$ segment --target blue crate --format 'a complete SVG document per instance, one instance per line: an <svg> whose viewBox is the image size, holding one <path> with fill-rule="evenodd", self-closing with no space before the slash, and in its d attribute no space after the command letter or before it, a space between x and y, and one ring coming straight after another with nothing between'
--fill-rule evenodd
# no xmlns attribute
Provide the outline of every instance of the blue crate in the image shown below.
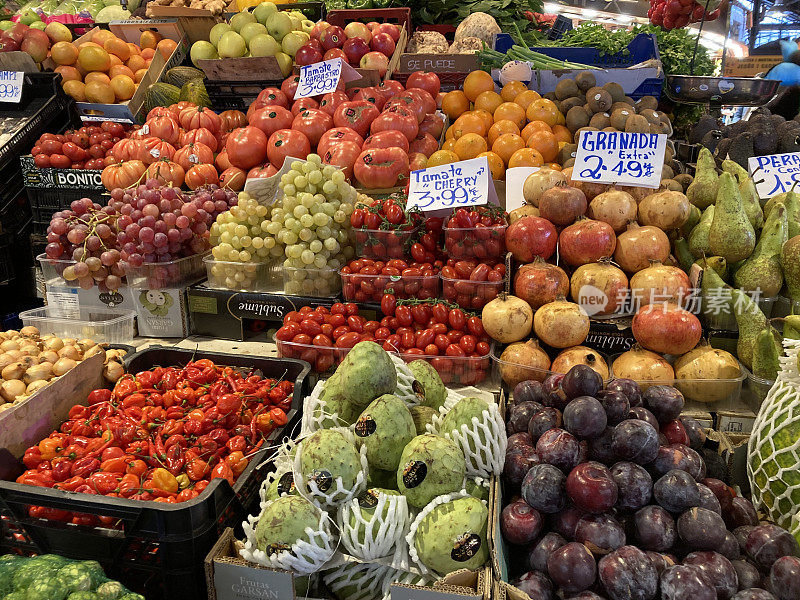
<svg viewBox="0 0 800 600"><path fill-rule="evenodd" d="M653 59L660 60L660 56L655 35L651 34L638 34L628 46L628 55L622 53L602 55L599 49L588 47L534 47L532 50L560 60L589 65L605 69L623 69ZM659 98L661 94L664 81L663 76L656 78L648 78L638 84L636 89L627 92L634 100L649 95ZM509 34L502 33L496 35L494 49L505 54L514 44L514 41ZM618 79L624 86L624 82Z"/></svg>

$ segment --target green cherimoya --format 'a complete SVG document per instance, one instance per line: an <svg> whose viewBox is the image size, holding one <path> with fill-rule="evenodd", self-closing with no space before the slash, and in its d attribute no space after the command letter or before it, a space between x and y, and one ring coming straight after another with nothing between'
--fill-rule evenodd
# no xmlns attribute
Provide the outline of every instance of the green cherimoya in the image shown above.
<svg viewBox="0 0 800 600"><path fill-rule="evenodd" d="M483 412L489 410L489 405L485 400L474 397L465 397L458 401L445 416L440 427L440 431L442 434L455 432L462 433L462 428L465 424L467 429L480 432L473 424L473 418L477 418L478 422L484 422ZM474 444L470 442L468 447L475 451ZM485 443L487 440L481 440Z"/></svg>
<svg viewBox="0 0 800 600"><path fill-rule="evenodd" d="M488 558L487 527L488 511L484 503L474 497L463 497L438 505L422 518L414 534L414 545L420 562L429 569L443 575L461 569L475 570L483 565Z"/></svg>
<svg viewBox="0 0 800 600"><path fill-rule="evenodd" d="M466 467L464 455L459 446L447 439L433 434L424 434L414 438L407 444L402 453L397 473L398 488L406 497L410 505L419 508L423 507L437 496L460 490L463 485Z"/></svg>
<svg viewBox="0 0 800 600"><path fill-rule="evenodd" d="M320 526L321 510L301 496L284 496L269 503L262 512L258 520L255 530L255 537L257 548L270 556L286 551L292 551L292 547L299 541L310 542L310 536L305 532L307 527L317 532Z"/></svg>
<svg viewBox="0 0 800 600"><path fill-rule="evenodd" d="M342 382L341 372L337 371L325 382L319 397L320 404L316 407L315 418L320 421L319 428L327 428L339 426L348 426L353 424L357 418L361 408L349 400Z"/></svg>
<svg viewBox="0 0 800 600"><path fill-rule="evenodd" d="M437 371L425 360L420 359L411 362L408 366L420 386L419 390L415 389L423 398L419 404L437 409L443 405L447 397L447 390L442 381Z"/></svg>
<svg viewBox="0 0 800 600"><path fill-rule="evenodd" d="M361 409L377 397L394 392L396 385L396 370L389 355L381 346L374 342L365 341L357 344L351 349L337 370L340 375L340 383L342 391L348 401Z"/></svg>
<svg viewBox="0 0 800 600"><path fill-rule="evenodd" d="M303 479L308 482L314 480L321 493L335 492L337 488L336 478L341 478L344 490L352 490L358 483L358 476L362 471L362 467L360 454L354 443L341 431L324 429L313 433L301 443L300 454L300 468Z"/></svg>
<svg viewBox="0 0 800 600"><path fill-rule="evenodd" d="M471 477L466 480L465 491L471 496L480 500L489 501L489 480L481 477Z"/></svg>
<svg viewBox="0 0 800 600"><path fill-rule="evenodd" d="M265 496L265 500L270 501L288 495L298 495L299 493L296 488L292 471L287 471L275 477L267 489Z"/></svg>
<svg viewBox="0 0 800 600"><path fill-rule="evenodd" d="M430 407L422 405L411 406L410 411L411 415L414 421L417 435L427 433L426 425L433 422L433 418L438 414L438 411Z"/></svg>
<svg viewBox="0 0 800 600"><path fill-rule="evenodd" d="M356 444L366 447L367 458L370 468L377 468L387 470L397 470L403 448L416 436L416 430L411 414L403 401L391 394L384 394L369 404L366 409L362 412L355 425Z"/></svg>

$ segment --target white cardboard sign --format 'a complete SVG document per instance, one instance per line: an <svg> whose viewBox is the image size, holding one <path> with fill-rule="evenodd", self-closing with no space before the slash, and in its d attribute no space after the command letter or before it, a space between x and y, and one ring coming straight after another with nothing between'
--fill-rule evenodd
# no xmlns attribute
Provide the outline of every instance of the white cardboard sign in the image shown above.
<svg viewBox="0 0 800 600"><path fill-rule="evenodd" d="M643 187L657 189L660 184L667 138L666 134L612 132L598 131L582 131L579 138L577 151L572 173L572 180Z"/></svg>
<svg viewBox="0 0 800 600"><path fill-rule="evenodd" d="M0 71L0 102L7 102L20 103L24 80L24 73L17 71Z"/></svg>
<svg viewBox="0 0 800 600"><path fill-rule="evenodd" d="M416 207L425 212L448 210L491 203L498 204L497 194L492 179L487 157L476 158L411 172L407 208Z"/></svg>
<svg viewBox="0 0 800 600"><path fill-rule="evenodd" d="M334 92L337 88L341 78L345 83L362 78L360 74L348 64L344 63L340 57L301 67L300 76L294 98L297 99L316 96Z"/></svg>
<svg viewBox="0 0 800 600"><path fill-rule="evenodd" d="M749 170L760 198L765 200L782 193L790 191L794 185L800 181L800 152L777 154L765 156L749 157L748 162Z"/></svg>

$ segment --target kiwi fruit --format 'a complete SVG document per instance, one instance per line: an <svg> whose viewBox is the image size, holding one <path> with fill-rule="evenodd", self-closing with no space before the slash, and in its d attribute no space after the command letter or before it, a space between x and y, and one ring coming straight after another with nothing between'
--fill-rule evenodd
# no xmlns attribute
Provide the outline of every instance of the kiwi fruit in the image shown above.
<svg viewBox="0 0 800 600"><path fill-rule="evenodd" d="M628 104L632 106L635 106L635 102L634 99L629 96L625 96L624 100L623 101Z"/></svg>
<svg viewBox="0 0 800 600"><path fill-rule="evenodd" d="M625 132L630 133L651 133L650 124L644 116L638 115L632 115L626 120Z"/></svg>
<svg viewBox="0 0 800 600"><path fill-rule="evenodd" d="M645 117L649 123L653 124L657 124L661 121L655 110L649 109L641 109L638 114Z"/></svg>
<svg viewBox="0 0 800 600"><path fill-rule="evenodd" d="M630 116L635 115L635 112L632 107L625 105L625 108L616 108L611 114L610 125L620 131L624 131L627 120Z"/></svg>
<svg viewBox="0 0 800 600"><path fill-rule="evenodd" d="M562 165L562 169L565 169L573 166L575 162L575 157L571 157L565 161Z"/></svg>
<svg viewBox="0 0 800 600"><path fill-rule="evenodd" d="M623 102L614 102L608 111L612 113L621 108L629 111L633 114L635 114L637 110L627 103Z"/></svg>
<svg viewBox="0 0 800 600"><path fill-rule="evenodd" d="M581 93L574 79L563 79L556 84L555 93L557 100L564 100L571 97L577 96Z"/></svg>
<svg viewBox="0 0 800 600"><path fill-rule="evenodd" d="M594 87L586 92L587 102L592 113L601 113L607 111L613 103L613 100L610 93L602 88Z"/></svg>
<svg viewBox="0 0 800 600"><path fill-rule="evenodd" d="M542 95L542 97L555 102L559 99L555 96L555 92L549 92Z"/></svg>
<svg viewBox="0 0 800 600"><path fill-rule="evenodd" d="M608 82L601 87L610 93L614 102L619 102L623 101L626 96L622 87L619 83L615 82Z"/></svg>
<svg viewBox="0 0 800 600"><path fill-rule="evenodd" d="M573 106L566 114L565 119L566 126L572 133L583 127L589 126L591 115L583 106Z"/></svg>
<svg viewBox="0 0 800 600"><path fill-rule="evenodd" d="M596 113L590 118L589 125L598 129L602 130L610 126L610 113Z"/></svg>
<svg viewBox="0 0 800 600"><path fill-rule="evenodd" d="M579 139L579 136L582 131L599 131L596 127L587 126L579 129L575 131L574 135L574 139L577 140Z"/></svg>
<svg viewBox="0 0 800 600"><path fill-rule="evenodd" d="M649 124L649 133L653 134L657 134L661 133L660 128L658 124Z"/></svg>
<svg viewBox="0 0 800 600"><path fill-rule="evenodd" d="M673 179L669 178L665 178L661 180L659 189L663 190L667 190L679 192L683 193L683 186L677 181Z"/></svg>
<svg viewBox="0 0 800 600"><path fill-rule="evenodd" d="M688 174L679 174L674 176L673 180L677 182L682 186L682 190L684 194L693 180L692 175Z"/></svg>
<svg viewBox="0 0 800 600"><path fill-rule="evenodd" d="M596 79L594 74L590 71L582 71L576 75L574 81L578 88L581 92L585 92L590 89L596 86Z"/></svg>
<svg viewBox="0 0 800 600"><path fill-rule="evenodd" d="M571 97L564 100L560 101L561 111L562 109L562 114L566 114L572 107L577 106L583 106L586 102L585 97L582 95L574 97Z"/></svg>
<svg viewBox="0 0 800 600"><path fill-rule="evenodd" d="M567 143L561 147L558 154L557 160L560 164L564 165L565 162L571 158L573 158L577 150L577 144L571 143Z"/></svg>
<svg viewBox="0 0 800 600"><path fill-rule="evenodd" d="M658 106L658 100L651 96L644 96L634 103L637 109L637 110L648 109L656 110Z"/></svg>
<svg viewBox="0 0 800 600"><path fill-rule="evenodd" d="M662 167L662 176L661 174L662 179L673 179L674 177L674 171L669 165L665 164Z"/></svg>

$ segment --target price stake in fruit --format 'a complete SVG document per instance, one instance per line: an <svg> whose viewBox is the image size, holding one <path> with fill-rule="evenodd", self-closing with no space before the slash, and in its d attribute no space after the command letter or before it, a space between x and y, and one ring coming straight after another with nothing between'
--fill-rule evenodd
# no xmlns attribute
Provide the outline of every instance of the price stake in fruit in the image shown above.
<svg viewBox="0 0 800 600"><path fill-rule="evenodd" d="M657 189L660 184L667 138L666 134L633 133L594 131L581 131L572 174L572 180L601 183L608 183Z"/></svg>
<svg viewBox="0 0 800 600"><path fill-rule="evenodd" d="M341 80L346 83L361 78L357 71L350 66L342 62L340 57L329 60L307 65L301 67L300 77L294 99L304 98L329 93L336 91Z"/></svg>
<svg viewBox="0 0 800 600"><path fill-rule="evenodd" d="M497 195L492 180L487 158L479 157L472 159L411 172L407 208L416 207L423 211L427 212L482 205L490 203L498 204Z"/></svg>
<svg viewBox="0 0 800 600"><path fill-rule="evenodd" d="M0 71L0 102L8 102L19 103L21 99L24 79L24 73L15 71Z"/></svg>
<svg viewBox="0 0 800 600"><path fill-rule="evenodd" d="M750 172L760 198L765 200L782 193L790 191L800 180L800 152L751 157L748 162Z"/></svg>

